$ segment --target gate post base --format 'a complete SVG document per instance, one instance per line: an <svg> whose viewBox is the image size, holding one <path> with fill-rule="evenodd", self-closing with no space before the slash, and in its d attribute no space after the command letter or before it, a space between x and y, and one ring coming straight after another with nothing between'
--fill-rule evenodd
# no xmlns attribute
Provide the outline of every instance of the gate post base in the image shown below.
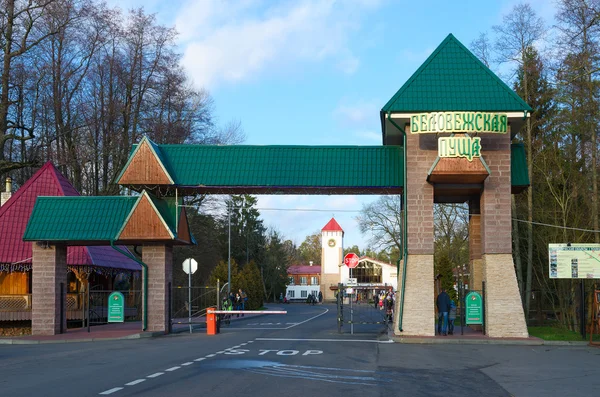
<svg viewBox="0 0 600 397"><path fill-rule="evenodd" d="M490 337L501 338L528 338L528 332L525 320L524 313L515 274L512 254L483 254L484 276L486 281L485 302L485 323L486 335Z"/></svg>
<svg viewBox="0 0 600 397"><path fill-rule="evenodd" d="M403 263L400 264L400 272L398 276L398 291L396 297L396 306L394 316L394 334L400 336L435 336L435 311L434 304L435 300L434 291L434 255L418 255L414 254L409 256L405 286L404 305L402 327L402 332L398 329L399 319L399 313L402 279Z"/></svg>

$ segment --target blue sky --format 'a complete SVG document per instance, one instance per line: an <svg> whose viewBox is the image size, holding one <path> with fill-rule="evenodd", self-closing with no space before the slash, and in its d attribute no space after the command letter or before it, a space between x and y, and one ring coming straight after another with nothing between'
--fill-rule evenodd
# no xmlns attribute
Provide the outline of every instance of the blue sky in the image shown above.
<svg viewBox="0 0 600 397"><path fill-rule="evenodd" d="M152 0L110 0L109 4L127 8L143 6L147 12L155 13L162 24L176 27L179 33L178 44L183 55L182 62L195 86L208 89L214 99L218 123L225 123L233 119L241 121L246 137L245 145L381 145L381 132L378 111L450 32L467 46L482 32L490 32L518 2L510 0L401 1L381 0L310 0L278 1L244 0L223 1L215 0L162 1ZM320 210L313 212L260 210L266 225L275 228L299 245L307 235L317 232L334 216L345 232L344 246L358 245L364 249L370 236L361 236L355 219L363 204L376 200L378 196L259 196L259 208L311 209ZM537 13L548 22L553 16L555 7L551 0L534 0L529 2Z"/></svg>

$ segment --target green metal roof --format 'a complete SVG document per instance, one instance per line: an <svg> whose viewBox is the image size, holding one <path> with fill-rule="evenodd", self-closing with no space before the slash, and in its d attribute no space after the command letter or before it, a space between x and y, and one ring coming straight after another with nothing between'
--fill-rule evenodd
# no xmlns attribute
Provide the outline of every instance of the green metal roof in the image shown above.
<svg viewBox="0 0 600 397"><path fill-rule="evenodd" d="M409 79L388 102L383 108L382 112L397 112L402 113L440 111L531 111L530 107L511 89L450 33L446 38Z"/></svg>
<svg viewBox="0 0 600 397"><path fill-rule="evenodd" d="M528 187L530 184L528 173L528 169L525 150L523 143L512 143L511 146L511 185L514 187Z"/></svg>
<svg viewBox="0 0 600 397"><path fill-rule="evenodd" d="M95 242L104 243L117 240L125 225L133 209L143 196L110 196L88 197L79 196L65 197L38 197L28 223L23 237L23 241L62 241ZM177 238L177 217L181 212L181 207L178 207L178 215L175 214L175 198L167 197L160 199L147 192L143 192L149 197L175 238ZM188 230L192 244L196 242L190 230ZM178 203L183 204L180 198Z"/></svg>
<svg viewBox="0 0 600 397"><path fill-rule="evenodd" d="M76 196L74 197L38 197L23 237L23 241L109 241L114 240L139 197L121 196L112 196L90 197Z"/></svg>
<svg viewBox="0 0 600 397"><path fill-rule="evenodd" d="M402 148L397 146L227 146L156 144L156 150L177 186L226 187L260 187L284 191L288 188L328 188L397 189L402 187L403 175Z"/></svg>

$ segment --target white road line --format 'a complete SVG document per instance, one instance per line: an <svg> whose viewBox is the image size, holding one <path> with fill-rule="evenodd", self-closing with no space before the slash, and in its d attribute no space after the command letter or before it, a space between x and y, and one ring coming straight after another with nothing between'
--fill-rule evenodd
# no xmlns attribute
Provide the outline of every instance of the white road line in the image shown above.
<svg viewBox="0 0 600 397"><path fill-rule="evenodd" d="M193 361L197 361L196 362L202 361L206 359L205 357L201 357L203 358L198 358Z"/></svg>
<svg viewBox="0 0 600 397"><path fill-rule="evenodd" d="M180 366L174 366L176 367L172 367L165 370L167 372L171 372L181 368Z"/></svg>
<svg viewBox="0 0 600 397"><path fill-rule="evenodd" d="M103 395L109 395L115 392L124 389L121 387L115 387L117 388L113 388L100 393L98 394Z"/></svg>
<svg viewBox="0 0 600 397"><path fill-rule="evenodd" d="M223 351L220 351L216 352L216 354L222 354L225 352Z"/></svg>
<svg viewBox="0 0 600 397"><path fill-rule="evenodd" d="M188 366L193 364L193 362L186 362L181 364L183 366Z"/></svg>
<svg viewBox="0 0 600 397"><path fill-rule="evenodd" d="M249 343L242 343L238 346L244 346L248 344Z"/></svg>
<svg viewBox="0 0 600 397"><path fill-rule="evenodd" d="M155 373L151 375L148 375L147 378L155 378L164 374L163 372L157 372L159 373Z"/></svg>
<svg viewBox="0 0 600 397"><path fill-rule="evenodd" d="M369 340L337 339L305 339L283 338L256 338L257 341L289 341L312 342L350 342L365 343L369 343L390 344L395 342L392 340L381 341L377 340Z"/></svg>
<svg viewBox="0 0 600 397"><path fill-rule="evenodd" d="M205 357L210 358L210 357L214 357L217 355L215 354L208 354L210 355L206 355Z"/></svg>
<svg viewBox="0 0 600 397"><path fill-rule="evenodd" d="M286 328L282 328L285 330L289 329L307 322L319 317L325 314L330 310L328 309L324 309L326 310L322 313L308 319Z"/></svg>
<svg viewBox="0 0 600 397"><path fill-rule="evenodd" d="M246 343L253 343L253 341L249 341Z"/></svg>
<svg viewBox="0 0 600 397"><path fill-rule="evenodd" d="M144 382L147 379L137 379L137 380L127 383L124 385L131 386Z"/></svg>

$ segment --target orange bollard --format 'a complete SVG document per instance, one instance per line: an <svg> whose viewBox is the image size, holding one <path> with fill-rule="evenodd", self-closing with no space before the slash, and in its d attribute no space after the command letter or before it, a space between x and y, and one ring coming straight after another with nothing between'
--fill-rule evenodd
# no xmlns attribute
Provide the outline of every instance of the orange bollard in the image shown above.
<svg viewBox="0 0 600 397"><path fill-rule="evenodd" d="M210 307L208 308L207 309L206 321L207 329L207 335L216 335L217 333L217 314L211 312L217 309L214 307Z"/></svg>

